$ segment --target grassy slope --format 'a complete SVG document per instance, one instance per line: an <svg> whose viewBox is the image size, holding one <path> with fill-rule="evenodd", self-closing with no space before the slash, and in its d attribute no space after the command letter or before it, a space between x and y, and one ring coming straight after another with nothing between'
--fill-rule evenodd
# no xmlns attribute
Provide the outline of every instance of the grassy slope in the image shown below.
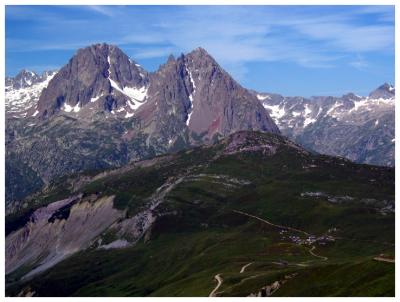
<svg viewBox="0 0 400 302"><path fill-rule="evenodd" d="M116 207L129 209L129 214L133 215L141 205L141 201L169 177L182 174L192 167L192 173L222 174L251 181L251 184L235 188L213 183L211 178L203 177L182 183L170 192L165 202L157 210L162 213L170 213L159 218L151 230L150 240L130 248L118 250L94 250L82 252L66 260L27 283L38 295L49 296L207 296L215 286L214 275L221 273L224 280L219 295L244 296L254 292L291 272L298 272L297 276L286 283L273 295L292 296L373 296L394 295L394 265L370 260L379 253L394 254L394 247L387 243L394 243L394 214L383 216L367 205L360 203L360 198L394 199L394 170L354 164L342 160L328 157L303 155L286 146L272 157L266 157L258 153L245 153L222 157L211 161L220 146L211 148L179 153L172 162L152 168L144 168L93 183L85 188L85 192L92 192L101 190L102 194L117 194ZM345 238L326 246L316 246L315 253L329 257L326 262L309 254L310 247L297 245L279 235L279 229L264 224L254 219L232 212L234 208L263 218L275 223L302 229L313 234L322 235L331 227L339 228L337 235ZM334 195L347 195L355 197L353 201L342 204L332 204L324 198L300 197L301 192L321 191ZM8 286L7 293L14 296L20 289L21 285ZM243 274L239 273L241 267L250 262L254 262ZM272 263L286 260L290 265L282 266ZM318 167L303 168L312 164Z"/></svg>

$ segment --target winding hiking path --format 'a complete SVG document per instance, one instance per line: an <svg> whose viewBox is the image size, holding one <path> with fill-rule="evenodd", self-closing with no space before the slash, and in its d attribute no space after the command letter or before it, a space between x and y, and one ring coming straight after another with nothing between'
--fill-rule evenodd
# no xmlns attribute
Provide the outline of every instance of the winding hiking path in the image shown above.
<svg viewBox="0 0 400 302"><path fill-rule="evenodd" d="M310 254L314 256L324 260L324 261L328 260L328 257L318 255L313 252L314 251L316 247L314 246L313 245L309 251Z"/></svg>
<svg viewBox="0 0 400 302"><path fill-rule="evenodd" d="M252 262L249 263L245 265L241 268L240 273L243 273L247 267L251 265L252 264L254 263Z"/></svg>
<svg viewBox="0 0 400 302"><path fill-rule="evenodd" d="M310 235L309 233L305 232L305 231L290 227L285 226L272 223L269 221L253 215L237 210L232 210L233 212L244 215L250 217L254 218L267 224L278 228L283 229L289 230L301 233L306 235Z"/></svg>
<svg viewBox="0 0 400 302"><path fill-rule="evenodd" d="M216 293L219 288L222 284L223 280L221 276L219 275L221 274L218 274L214 276L214 278L217 282L217 285L209 295L209 297L216 297Z"/></svg>

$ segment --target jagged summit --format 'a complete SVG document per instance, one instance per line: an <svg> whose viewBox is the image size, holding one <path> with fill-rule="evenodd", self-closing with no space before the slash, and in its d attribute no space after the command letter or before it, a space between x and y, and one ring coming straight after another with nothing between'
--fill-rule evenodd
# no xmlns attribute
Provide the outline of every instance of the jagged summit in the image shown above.
<svg viewBox="0 0 400 302"><path fill-rule="evenodd" d="M395 88L394 86L389 84L390 83L384 83L384 84L380 86L369 94L369 96L370 98L379 99L379 98L386 99L394 98L395 94Z"/></svg>
<svg viewBox="0 0 400 302"><path fill-rule="evenodd" d="M42 79L40 76L34 72L26 69L22 69L15 77L6 77L5 82L5 86L8 88L19 89L29 87L38 82Z"/></svg>
<svg viewBox="0 0 400 302"><path fill-rule="evenodd" d="M134 109L140 106L145 100L146 88L148 81L148 74L138 64L131 60L118 47L104 43L92 45L88 47L80 49L58 73L43 92L38 103L37 109L40 118L47 118L61 111L68 112L77 112L86 107L93 112L104 110L111 112L116 109L126 115L131 114Z"/></svg>
<svg viewBox="0 0 400 302"><path fill-rule="evenodd" d="M174 125L169 134L168 141L187 128L210 141L240 129L280 132L265 110L254 96L241 86L202 48L198 48L185 55L175 58L171 55L166 63L157 71L151 75L129 58L117 46L100 43L80 49L60 71L43 92L33 116L37 110L39 118L47 118L60 113L69 113L88 118L99 112L104 112L119 117L129 118L135 116L141 119L144 126L154 129L165 129L165 120Z"/></svg>

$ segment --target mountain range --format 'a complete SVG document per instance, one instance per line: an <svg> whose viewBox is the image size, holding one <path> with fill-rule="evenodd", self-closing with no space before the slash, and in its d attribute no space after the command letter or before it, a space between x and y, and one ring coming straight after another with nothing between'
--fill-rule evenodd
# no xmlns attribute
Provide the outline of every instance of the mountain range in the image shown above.
<svg viewBox="0 0 400 302"><path fill-rule="evenodd" d="M340 98L332 97L285 97L276 94L255 92L242 87L230 77L204 49L200 48L178 58L172 57L155 72L149 73L123 53L118 47L106 44L97 44L79 50L60 71L49 71L39 75L23 69L15 78L6 78L6 204L11 204L48 185L57 178L87 170L95 170L120 166L134 160L138 160L204 143L212 143L225 136L239 130L257 130L283 134L311 150L332 155L343 156L360 163L394 166L394 88L386 83L366 97L348 94Z"/></svg>
<svg viewBox="0 0 400 302"><path fill-rule="evenodd" d="M154 73L149 73L129 58L117 47L105 44L96 44L78 51L64 67L41 82L40 87L32 81L28 88L21 86L24 91L29 89L37 92L34 97L15 100L12 96L17 94L14 87L19 88L16 83L24 74L18 76L13 80L9 78L6 90L7 116L6 128L7 200L17 200L38 189L56 178L86 170L93 170L122 165L133 160L137 160L203 143L210 143L239 130L258 130L279 134L279 130L255 95L242 87L226 73L204 49L199 48L176 59L172 57ZM47 86L39 93L41 86ZM18 92L24 96L31 94Z"/></svg>
<svg viewBox="0 0 400 302"><path fill-rule="evenodd" d="M364 97L349 93L340 97L313 97L309 98L297 97L284 97L278 94L264 93L255 93L276 123L283 134L310 150L316 151L320 153L345 157L355 162L388 166L394 166L395 162L394 156L395 144L395 88L386 83Z"/></svg>

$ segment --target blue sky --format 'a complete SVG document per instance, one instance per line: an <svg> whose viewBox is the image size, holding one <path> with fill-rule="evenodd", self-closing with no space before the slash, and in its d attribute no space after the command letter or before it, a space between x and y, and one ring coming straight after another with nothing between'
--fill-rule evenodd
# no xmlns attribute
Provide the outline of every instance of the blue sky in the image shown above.
<svg viewBox="0 0 400 302"><path fill-rule="evenodd" d="M175 55L189 52L199 46L204 48L244 87L267 92L274 92L286 95L341 95L350 91L364 95L385 82L394 83L394 6L6 6L6 76L14 76L20 69L25 68L40 72L44 70L61 68L78 49L94 43L105 42L117 45L129 56L151 72L157 69L171 53Z"/></svg>

